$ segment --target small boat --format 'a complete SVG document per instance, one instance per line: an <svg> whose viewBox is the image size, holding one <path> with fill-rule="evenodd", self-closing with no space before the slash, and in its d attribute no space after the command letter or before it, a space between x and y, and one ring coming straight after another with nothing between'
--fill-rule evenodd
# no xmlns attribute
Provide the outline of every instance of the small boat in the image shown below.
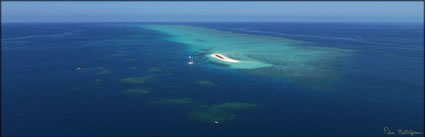
<svg viewBox="0 0 425 137"><path fill-rule="evenodd" d="M193 58L190 56L188 56L189 60L188 64L191 64L189 65L194 64Z"/></svg>

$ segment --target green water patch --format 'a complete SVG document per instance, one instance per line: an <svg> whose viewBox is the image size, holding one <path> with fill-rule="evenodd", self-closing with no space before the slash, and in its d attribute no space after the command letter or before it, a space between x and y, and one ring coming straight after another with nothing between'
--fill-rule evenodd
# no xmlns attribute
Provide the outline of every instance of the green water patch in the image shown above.
<svg viewBox="0 0 425 137"><path fill-rule="evenodd" d="M219 86L213 82L209 80L200 80L196 82L196 84L204 86L214 87Z"/></svg>
<svg viewBox="0 0 425 137"><path fill-rule="evenodd" d="M189 45L188 50L195 53L203 53L205 58L213 64L223 64L228 68L235 69L255 75L269 76L291 80L296 82L309 88L324 89L328 89L322 87L329 87L328 82L338 80L342 73L338 72L336 65L355 53L353 50L325 47L326 45L319 46L314 43L305 41L294 40L278 37L266 36L250 34L245 34L199 27L183 25L140 25L140 28L158 31L168 35L167 40ZM227 62L219 58L210 55L216 53L221 54L226 57L241 62Z"/></svg>
<svg viewBox="0 0 425 137"><path fill-rule="evenodd" d="M129 89L126 90L122 92L126 94L139 95L143 95L148 94L152 92L151 90L143 88L133 88Z"/></svg>
<svg viewBox="0 0 425 137"><path fill-rule="evenodd" d="M136 77L129 77L121 79L120 78L120 82L124 83L135 84L143 84L149 81L151 81L157 78L153 75L146 75L148 76Z"/></svg>
<svg viewBox="0 0 425 137"><path fill-rule="evenodd" d="M95 73L98 75L103 75L108 74L111 72L109 70L103 67L96 67L97 72Z"/></svg>
<svg viewBox="0 0 425 137"><path fill-rule="evenodd" d="M246 103L236 102L232 102L230 103L218 104L210 106L205 109L200 110L196 110L188 113L189 117L200 122L208 123L213 124L219 124L229 122L235 120L240 113L247 110L251 110L255 108L260 106L261 105Z"/></svg>

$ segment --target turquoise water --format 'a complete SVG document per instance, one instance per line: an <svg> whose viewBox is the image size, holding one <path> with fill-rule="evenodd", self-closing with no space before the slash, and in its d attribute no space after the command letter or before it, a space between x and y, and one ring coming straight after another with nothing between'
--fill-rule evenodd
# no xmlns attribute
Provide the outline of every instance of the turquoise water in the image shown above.
<svg viewBox="0 0 425 137"><path fill-rule="evenodd" d="M394 130L407 129L423 132L423 88L423 24L405 23L146 23L70 23L56 24L32 23L26 24L8 23L2 25L2 136L104 136L109 135L122 136L169 135L267 135L288 136L299 135L340 136L357 135L382 136L384 126ZM242 61L239 63L228 63L210 57L214 52ZM188 65L188 56L192 56L196 64Z"/></svg>
<svg viewBox="0 0 425 137"><path fill-rule="evenodd" d="M343 62L346 57L351 55L355 50L335 48L312 46L307 42L291 40L279 37L263 36L237 33L226 31L222 31L198 27L178 25L143 25L142 28L154 30L162 32L166 34L171 35L169 40L185 44L190 45L188 51L193 52L204 53L208 61L227 65L233 69L240 69L250 71L249 73L257 74L258 73L270 76L275 76L292 80L302 80L304 83L311 82L305 86L316 87L320 86L309 81L323 81L332 80L335 76L336 72L330 67L332 62L337 60ZM219 53L234 59L241 60L239 63L234 63L221 61L210 56L212 53Z"/></svg>

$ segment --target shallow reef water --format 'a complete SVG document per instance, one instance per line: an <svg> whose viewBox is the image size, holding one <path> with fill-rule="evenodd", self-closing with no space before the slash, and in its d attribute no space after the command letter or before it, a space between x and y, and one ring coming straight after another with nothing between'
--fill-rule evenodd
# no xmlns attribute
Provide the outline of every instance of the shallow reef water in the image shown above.
<svg viewBox="0 0 425 137"><path fill-rule="evenodd" d="M322 87L327 82L333 80L343 74L332 68L332 65L345 61L346 58L354 54L354 50L314 46L312 42L287 39L278 37L251 35L199 27L180 25L141 25L140 28L158 31L168 35L168 40L189 45L188 50L192 52L202 53L210 62L226 65L230 68L240 70L255 75L265 75L280 78L289 79L295 81L309 88ZM234 63L222 61L214 58L209 55L215 53L219 53L234 59L240 60L240 63Z"/></svg>

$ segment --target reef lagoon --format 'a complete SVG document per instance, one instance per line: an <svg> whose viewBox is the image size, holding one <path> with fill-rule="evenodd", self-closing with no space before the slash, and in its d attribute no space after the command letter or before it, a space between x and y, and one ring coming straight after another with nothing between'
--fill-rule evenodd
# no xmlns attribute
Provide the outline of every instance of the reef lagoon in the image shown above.
<svg viewBox="0 0 425 137"><path fill-rule="evenodd" d="M299 135L342 136L350 135L363 136L382 136L384 127L395 129L407 129L424 132L424 96L424 34L423 23L316 23L295 22L291 23L3 23L1 47L2 59L2 136L142 136L157 135L161 136L174 135L184 136L195 135L246 135L289 136ZM194 63L189 65L189 55Z"/></svg>

